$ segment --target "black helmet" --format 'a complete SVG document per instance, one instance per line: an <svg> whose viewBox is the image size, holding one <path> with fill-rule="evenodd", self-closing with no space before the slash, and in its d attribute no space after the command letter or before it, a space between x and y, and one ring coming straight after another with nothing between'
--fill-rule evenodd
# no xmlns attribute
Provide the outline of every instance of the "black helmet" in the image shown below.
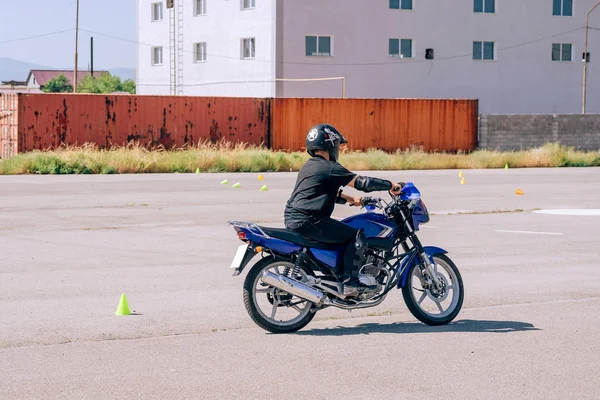
<svg viewBox="0 0 600 400"><path fill-rule="evenodd" d="M321 150L328 151L331 160L337 162L339 155L339 145L342 144L348 143L345 137L334 127L328 124L319 124L312 127L308 133L306 139L306 148L308 153L312 156L314 156L314 150Z"/></svg>

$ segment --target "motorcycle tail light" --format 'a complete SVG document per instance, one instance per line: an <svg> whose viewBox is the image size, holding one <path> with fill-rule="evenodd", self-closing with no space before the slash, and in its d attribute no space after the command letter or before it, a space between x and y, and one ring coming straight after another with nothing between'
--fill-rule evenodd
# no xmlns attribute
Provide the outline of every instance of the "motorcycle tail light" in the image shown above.
<svg viewBox="0 0 600 400"><path fill-rule="evenodd" d="M246 240L246 236L245 232L241 231L237 233L238 238L243 241Z"/></svg>

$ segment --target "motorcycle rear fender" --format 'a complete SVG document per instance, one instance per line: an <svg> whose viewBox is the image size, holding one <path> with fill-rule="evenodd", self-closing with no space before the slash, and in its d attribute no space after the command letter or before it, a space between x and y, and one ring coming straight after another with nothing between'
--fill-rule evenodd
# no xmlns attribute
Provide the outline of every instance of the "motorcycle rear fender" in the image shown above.
<svg viewBox="0 0 600 400"><path fill-rule="evenodd" d="M416 252L414 255L406 257L402 260L400 268L404 271L401 278L398 282L398 288L404 287L407 281L408 277L408 273L411 269L413 265L416 265L420 263L420 257ZM445 254L448 252L442 248L431 246L427 246L423 248L423 249L433 262L432 257L438 254Z"/></svg>
<svg viewBox="0 0 600 400"><path fill-rule="evenodd" d="M254 256L257 254L253 246L249 244L243 257L239 268L234 269L232 276L236 276L241 274L241 273Z"/></svg>
<svg viewBox="0 0 600 400"><path fill-rule="evenodd" d="M294 253L301 250L301 246L276 238L267 238L249 229L236 226L234 229L238 232L245 232L249 246L242 260L240 267L235 269L233 275L234 276L241 274L246 266L257 253L253 250L258 246L261 246L276 253L287 255Z"/></svg>

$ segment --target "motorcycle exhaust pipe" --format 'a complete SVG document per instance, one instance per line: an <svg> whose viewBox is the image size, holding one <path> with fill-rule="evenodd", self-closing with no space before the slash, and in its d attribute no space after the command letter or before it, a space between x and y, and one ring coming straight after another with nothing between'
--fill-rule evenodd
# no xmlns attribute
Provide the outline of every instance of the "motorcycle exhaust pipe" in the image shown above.
<svg viewBox="0 0 600 400"><path fill-rule="evenodd" d="M294 295L314 303L317 305L321 305L326 297L323 293L308 286L303 283L285 276L274 274L268 271L265 271L260 279L267 284Z"/></svg>

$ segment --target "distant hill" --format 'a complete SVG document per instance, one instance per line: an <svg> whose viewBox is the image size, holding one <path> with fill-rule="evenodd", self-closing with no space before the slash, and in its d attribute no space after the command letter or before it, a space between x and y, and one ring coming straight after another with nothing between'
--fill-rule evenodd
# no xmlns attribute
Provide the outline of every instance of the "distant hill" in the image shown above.
<svg viewBox="0 0 600 400"><path fill-rule="evenodd" d="M31 69L50 69L50 67L45 66L21 61L3 57L0 57L0 80L3 81L15 80L18 81L26 81L28 74Z"/></svg>
<svg viewBox="0 0 600 400"><path fill-rule="evenodd" d="M129 79L134 80L135 82L136 74L136 70L132 68L113 68L115 69L110 69L108 70L111 74L119 77L123 81Z"/></svg>
<svg viewBox="0 0 600 400"><path fill-rule="evenodd" d="M14 80L19 81L23 81L27 79L28 74L31 69L69 69L67 68L55 68L37 64L30 63L9 58L4 57L0 57L0 80L5 81ZM115 68L113 69L108 69L111 74L120 77L122 81L129 79L135 80L136 71L132 68ZM107 70L105 69L96 67L95 70Z"/></svg>

